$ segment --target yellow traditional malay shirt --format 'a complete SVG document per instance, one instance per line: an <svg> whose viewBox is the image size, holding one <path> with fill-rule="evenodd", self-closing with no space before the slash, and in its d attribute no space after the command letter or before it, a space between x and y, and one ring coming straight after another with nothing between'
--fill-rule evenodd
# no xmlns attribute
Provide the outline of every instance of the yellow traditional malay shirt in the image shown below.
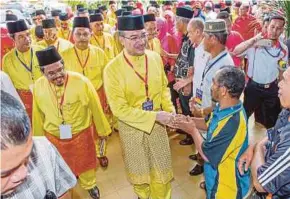
<svg viewBox="0 0 290 199"><path fill-rule="evenodd" d="M97 35L93 34L90 41L90 44L94 45L104 50L105 53L108 59L111 60L116 57L116 56L118 53L118 51L113 38L109 33L103 32L102 35Z"/></svg>
<svg viewBox="0 0 290 199"><path fill-rule="evenodd" d="M115 19L113 20L117 21L117 17L114 11L110 10L109 10L107 14L107 17L110 18Z"/></svg>
<svg viewBox="0 0 290 199"><path fill-rule="evenodd" d="M161 58L157 53L146 50L145 52L148 59L148 87L150 100L153 100L154 107L153 111L146 111L142 110L142 104L146 99L145 84L136 74L134 70L128 65L124 57L124 54L132 64L137 72L143 77L145 77L145 55L141 56L131 56L124 50L112 61L107 65L104 71L104 86L109 104L113 113L117 118L130 126L150 134L156 119L156 111L160 111L163 110L169 112L174 112L174 108L171 101L170 93L167 86L167 79L165 75Z"/></svg>
<svg viewBox="0 0 290 199"><path fill-rule="evenodd" d="M107 16L104 20L104 23L107 24L108 24L112 27L114 27L116 24L117 22L118 21L112 18Z"/></svg>
<svg viewBox="0 0 290 199"><path fill-rule="evenodd" d="M104 68L108 62L108 59L103 50L98 47L92 45L88 45L90 46L85 50L81 50L74 46L74 47L68 49L62 53L62 57L64 61L66 70L77 72L82 74L88 78L92 83L95 89L98 90L103 84L103 72Z"/></svg>
<svg viewBox="0 0 290 199"><path fill-rule="evenodd" d="M35 52L43 49L42 47L38 46L32 46L31 49L23 53L19 51L15 48L13 49L4 56L2 61L3 71L8 74L12 81L15 88L21 90L29 90L31 85L33 85L36 80L40 77L42 76L42 74L40 70L37 58L35 54ZM23 65L25 63L26 67Z"/></svg>
<svg viewBox="0 0 290 199"><path fill-rule="evenodd" d="M65 124L71 125L71 133L74 135L91 126L93 120L99 136L106 136L110 134L111 130L104 114L97 94L91 82L84 76L74 72L68 71L68 75L67 84L60 87L52 85L45 77L41 77L35 84L33 93L34 97L33 104L33 136L43 136L45 131L53 135L58 137L60 136L59 127L62 124L63 120ZM62 97L63 95L62 115L59 106Z"/></svg>
<svg viewBox="0 0 290 199"><path fill-rule="evenodd" d="M58 30L57 37L60 38L70 41L70 39L72 32L71 28L70 28L66 30L62 30L61 28Z"/></svg>
<svg viewBox="0 0 290 199"><path fill-rule="evenodd" d="M58 38L54 44L55 47L59 53L60 53L74 46L70 41L60 38ZM38 45L43 47L46 48L49 46L45 40L43 40L37 43Z"/></svg>
<svg viewBox="0 0 290 199"><path fill-rule="evenodd" d="M114 39L116 46L118 54L122 51L124 47L123 46L120 41L119 38L118 32L116 31L113 36L114 38Z"/></svg>
<svg viewBox="0 0 290 199"><path fill-rule="evenodd" d="M31 36L32 42L36 41L36 36L35 32L36 26L33 26L32 29L31 27L29 31Z"/></svg>
<svg viewBox="0 0 290 199"><path fill-rule="evenodd" d="M157 111L175 112L172 104L169 90L167 86L167 79L162 64L161 56L152 51L146 50L144 56L131 56L124 50L114 59L107 65L104 71L104 85L108 101L113 114L119 119L118 127L123 154L128 180L133 184L149 184L153 181L160 183L165 184L171 181L173 176L169 143L167 132L165 127L156 122ZM148 65L148 99L153 101L153 111L147 111L142 109L142 105L147 99L145 84L143 80L137 76L136 71L144 80L146 72L146 56ZM126 59L131 63L129 65Z"/></svg>
<svg viewBox="0 0 290 199"><path fill-rule="evenodd" d="M160 56L161 52L161 44L159 39L158 38L154 38L150 40L148 40L148 45L147 49L151 50L159 54Z"/></svg>

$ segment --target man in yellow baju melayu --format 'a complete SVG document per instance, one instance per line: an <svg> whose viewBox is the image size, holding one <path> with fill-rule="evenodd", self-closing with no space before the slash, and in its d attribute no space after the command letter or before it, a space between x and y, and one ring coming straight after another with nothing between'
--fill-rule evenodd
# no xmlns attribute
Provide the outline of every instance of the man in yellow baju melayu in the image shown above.
<svg viewBox="0 0 290 199"><path fill-rule="evenodd" d="M77 72L87 77L92 83L94 87L97 92L102 106L105 114L109 108L106 102L106 98L103 87L103 70L106 65L108 61L107 57L102 49L98 47L89 44L91 33L89 21L88 17L75 17L73 23L73 39L75 43L73 47L68 49L61 54L63 58L65 63L65 67L67 70ZM108 160L106 156L106 140L99 139L95 139L96 145L96 154L100 161L101 166L106 167L108 164ZM108 134L112 133L110 129L107 133Z"/></svg>
<svg viewBox="0 0 290 199"><path fill-rule="evenodd" d="M55 21L54 19L46 19L42 21L42 24L44 36L44 40L41 41L36 44L40 46L41 46L44 48L45 48L52 45L56 47L57 51L61 53L62 52L69 48L73 47L73 45L70 41L60 38L57 37L57 30L56 26Z"/></svg>
<svg viewBox="0 0 290 199"><path fill-rule="evenodd" d="M115 26L117 22L116 20L112 18L107 15L108 12L107 7L106 5L102 5L104 6L100 6L99 9L100 10L102 15L103 15L104 19L104 23L107 24L108 24L112 27L113 27Z"/></svg>
<svg viewBox="0 0 290 199"><path fill-rule="evenodd" d="M46 19L46 14L44 10L40 9L41 10L37 10L33 13L32 14L32 18L34 25L30 30L32 40L35 41L36 39L35 30L36 26L42 25L42 20Z"/></svg>
<svg viewBox="0 0 290 199"><path fill-rule="evenodd" d="M104 32L104 19L102 14L98 13L97 14L91 15L90 16L90 26L92 31L92 35L90 40L90 44L94 45L102 49L105 53L108 59L111 60L116 57L117 53L118 55L117 49L115 44L114 39L111 34Z"/></svg>
<svg viewBox="0 0 290 199"><path fill-rule="evenodd" d="M162 61L160 55L152 51L145 50L147 39L147 35L144 29L144 23L143 16L132 16L126 16L118 17L118 28L120 40L125 49L120 54L107 65L104 71L104 85L108 101L113 114L119 119L119 133L128 180L133 184L134 190L140 199L167 199L171 198L171 186L170 182L173 177L171 162L171 156L168 137L165 125L169 125L173 118L174 108L172 104L169 90L167 87L167 79L162 66Z"/></svg>
<svg viewBox="0 0 290 199"><path fill-rule="evenodd" d="M71 37L71 35L72 31L70 25L70 21L67 13L60 13L59 15L60 25L60 29L58 29L58 35L57 33L58 38L60 38L70 41Z"/></svg>
<svg viewBox="0 0 290 199"><path fill-rule="evenodd" d="M11 80L25 106L27 112L31 120L32 117L32 92L31 92L33 85L38 78L42 76L41 72L38 66L39 65L37 59L35 55L35 51L43 49L38 46L32 46L31 43L32 42L31 35L25 21L23 20L19 20L14 22L7 22L7 28L11 38L14 39L15 47L4 56L2 62L3 71L8 74Z"/></svg>
<svg viewBox="0 0 290 199"><path fill-rule="evenodd" d="M92 199L99 199L100 195L96 180L96 169L95 146L93 136L97 132L93 129L97 129L98 135L106 137L110 131L110 127L106 119L96 92L92 84L89 79L78 73L64 70L64 62L54 46L50 46L42 51L37 51L36 55L38 59L40 68L44 75L43 77L39 78L35 85L33 92L34 97L33 104L33 120L32 124L34 136L45 136L58 150L75 175L78 176L80 186L89 192Z"/></svg>
<svg viewBox="0 0 290 199"><path fill-rule="evenodd" d="M145 25L145 29L148 35L148 38L147 49L151 50L159 54L160 56L161 52L161 44L159 40L156 36L157 36L157 26L155 16L154 14L145 14L144 16L143 14Z"/></svg>
<svg viewBox="0 0 290 199"><path fill-rule="evenodd" d="M117 8L116 3L115 1L109 1L109 9L107 15L108 17L114 19L116 21L117 21L117 17L115 11L116 13Z"/></svg>

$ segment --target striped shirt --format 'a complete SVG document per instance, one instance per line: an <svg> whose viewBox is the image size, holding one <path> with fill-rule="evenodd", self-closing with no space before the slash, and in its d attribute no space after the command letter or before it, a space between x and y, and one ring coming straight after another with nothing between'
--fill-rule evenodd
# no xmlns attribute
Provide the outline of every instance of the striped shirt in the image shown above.
<svg viewBox="0 0 290 199"><path fill-rule="evenodd" d="M47 198L58 198L64 194L69 190L75 186L77 182L75 177L68 166L64 161L54 146L44 137L34 137L33 140L34 143L27 168L28 168L28 175L24 182L18 186L14 192L5 196L1 195L1 199L42 199L51 196Z"/></svg>
<svg viewBox="0 0 290 199"><path fill-rule="evenodd" d="M267 131L269 141L267 145L267 150L265 159L265 163L259 168L257 172L258 176L258 181L267 192L273 194L272 199L286 198L290 198L290 123L288 118L290 117L290 110L284 109L279 115L275 126Z"/></svg>
<svg viewBox="0 0 290 199"><path fill-rule="evenodd" d="M248 130L246 116L243 106L241 103L225 109L220 110L219 104L216 106L207 123L208 127L207 137L202 146L202 150L208 160L204 166L205 181L207 189L207 199L223 199L227 198L232 199L241 199L246 195L249 190L250 182L250 176L249 172L242 176L239 174L237 165L239 158L247 148L248 144Z"/></svg>

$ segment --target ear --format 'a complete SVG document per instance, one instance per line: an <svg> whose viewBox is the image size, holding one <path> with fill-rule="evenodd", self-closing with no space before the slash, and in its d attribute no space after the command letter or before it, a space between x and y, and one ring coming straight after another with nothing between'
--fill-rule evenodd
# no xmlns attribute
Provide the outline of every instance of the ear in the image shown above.
<svg viewBox="0 0 290 199"><path fill-rule="evenodd" d="M119 36L120 44L121 42L122 46L124 46L125 40L123 37Z"/></svg>
<svg viewBox="0 0 290 199"><path fill-rule="evenodd" d="M220 88L220 89L222 96L226 96L228 92L227 88L223 86L221 87Z"/></svg>

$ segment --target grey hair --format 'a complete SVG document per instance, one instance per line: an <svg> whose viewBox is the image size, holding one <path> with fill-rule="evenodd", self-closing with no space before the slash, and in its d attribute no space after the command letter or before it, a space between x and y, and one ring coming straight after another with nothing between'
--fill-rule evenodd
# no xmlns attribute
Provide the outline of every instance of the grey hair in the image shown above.
<svg viewBox="0 0 290 199"><path fill-rule="evenodd" d="M221 32L217 33L210 33L208 34L215 36L213 37L217 37L216 38L219 42L220 43L223 45L225 45L227 40L228 34L227 32Z"/></svg>
<svg viewBox="0 0 290 199"><path fill-rule="evenodd" d="M179 16L176 16L176 21L180 21L185 24L188 24L189 23L191 19Z"/></svg>
<svg viewBox="0 0 290 199"><path fill-rule="evenodd" d="M124 37L125 35L125 31L119 31L118 29L118 36L120 37Z"/></svg>
<svg viewBox="0 0 290 199"><path fill-rule="evenodd" d="M244 72L240 69L239 69L234 66L224 66L218 71L215 77L215 79L219 85L219 86L223 86L226 88L227 88L229 94L232 98L236 98L239 99L245 87L245 76Z"/></svg>
<svg viewBox="0 0 290 199"><path fill-rule="evenodd" d="M8 145L20 145L26 143L30 134L31 127L29 118L26 112L26 111L18 100L9 94L1 90L1 133L0 137L1 139L0 143L1 147L1 150L5 150L8 149Z"/></svg>
<svg viewBox="0 0 290 199"><path fill-rule="evenodd" d="M200 30L202 33L204 30L204 24L203 20L202 20L199 18L192 18L189 22L188 26L192 27L192 28Z"/></svg>

